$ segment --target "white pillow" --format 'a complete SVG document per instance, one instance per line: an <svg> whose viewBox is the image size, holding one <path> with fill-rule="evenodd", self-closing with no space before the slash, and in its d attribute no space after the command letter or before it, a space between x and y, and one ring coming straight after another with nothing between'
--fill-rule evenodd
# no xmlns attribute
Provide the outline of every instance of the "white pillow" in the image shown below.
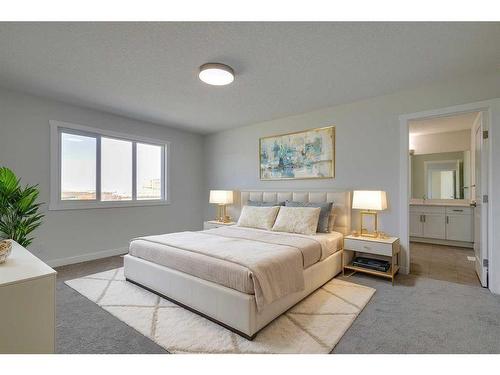
<svg viewBox="0 0 500 375"><path fill-rule="evenodd" d="M317 207L289 207L285 206L280 208L279 212L272 229L274 231L295 233L311 235L309 234L315 234L317 229L321 208Z"/></svg>
<svg viewBox="0 0 500 375"><path fill-rule="evenodd" d="M272 228L276 218L276 216L280 208L279 206L266 207L254 206L249 206L245 205L242 210L237 224L238 226L247 227L270 230Z"/></svg>

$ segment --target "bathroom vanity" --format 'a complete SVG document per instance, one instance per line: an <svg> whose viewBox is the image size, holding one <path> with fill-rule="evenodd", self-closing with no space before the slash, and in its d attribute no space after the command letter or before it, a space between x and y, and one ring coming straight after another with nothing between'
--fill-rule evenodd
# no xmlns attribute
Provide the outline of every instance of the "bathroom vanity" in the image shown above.
<svg viewBox="0 0 500 375"><path fill-rule="evenodd" d="M471 173L471 154L469 150L453 152L442 152L426 154L417 151L410 152L411 178L411 198L409 207L410 217L410 240L416 242L422 242L445 245L473 248L474 238L474 208L471 204L472 189L473 187Z"/></svg>
<svg viewBox="0 0 500 375"><path fill-rule="evenodd" d="M462 201L449 200L448 202L437 201L426 201L413 199L410 205L410 241L432 243L473 248L474 238L474 207L464 200Z"/></svg>

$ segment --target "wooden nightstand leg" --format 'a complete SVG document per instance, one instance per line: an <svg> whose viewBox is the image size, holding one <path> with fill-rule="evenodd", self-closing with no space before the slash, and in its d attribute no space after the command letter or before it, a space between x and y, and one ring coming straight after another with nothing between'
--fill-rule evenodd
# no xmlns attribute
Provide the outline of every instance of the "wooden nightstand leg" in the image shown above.
<svg viewBox="0 0 500 375"><path fill-rule="evenodd" d="M392 283L392 287L394 284L395 266L394 259L394 253L391 258L391 271L392 275L391 279Z"/></svg>
<svg viewBox="0 0 500 375"><path fill-rule="evenodd" d="M344 250L342 250L341 258L342 272L342 276L345 276L345 271L344 264L345 266L344 259Z"/></svg>

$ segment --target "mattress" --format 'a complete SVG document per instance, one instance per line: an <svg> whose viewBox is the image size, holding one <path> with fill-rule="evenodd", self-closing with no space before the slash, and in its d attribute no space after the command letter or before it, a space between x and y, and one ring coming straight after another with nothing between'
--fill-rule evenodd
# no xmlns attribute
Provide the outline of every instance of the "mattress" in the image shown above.
<svg viewBox="0 0 500 375"><path fill-rule="evenodd" d="M248 268L242 265L207 255L160 243L155 240L155 235L131 240L129 254L136 257L219 284L247 294L255 294L254 278ZM223 230L218 228L205 231L203 233L225 236L233 235L247 240L251 238L255 242L255 246L259 246L260 242L271 241L283 244L293 245L293 239L300 243L300 238L311 239L321 246L303 248L303 270L321 261L342 248L343 244L343 235L337 232L325 233L319 233L312 235L306 235L276 232L250 228L235 227L233 231L227 229Z"/></svg>

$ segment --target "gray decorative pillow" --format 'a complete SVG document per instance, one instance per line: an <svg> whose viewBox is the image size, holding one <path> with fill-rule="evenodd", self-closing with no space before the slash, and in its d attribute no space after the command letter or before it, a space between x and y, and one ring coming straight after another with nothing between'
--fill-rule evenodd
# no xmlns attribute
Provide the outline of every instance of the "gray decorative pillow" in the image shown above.
<svg viewBox="0 0 500 375"><path fill-rule="evenodd" d="M319 207L321 209L317 228L317 232L322 233L330 233L330 227L329 222L332 208L333 204L332 202L326 203L314 203L298 202L286 201L284 206L293 207L311 207L315 208Z"/></svg>
<svg viewBox="0 0 500 375"><path fill-rule="evenodd" d="M267 202L253 201L249 200L247 203L248 206L267 207L278 206L285 206L285 202Z"/></svg>

